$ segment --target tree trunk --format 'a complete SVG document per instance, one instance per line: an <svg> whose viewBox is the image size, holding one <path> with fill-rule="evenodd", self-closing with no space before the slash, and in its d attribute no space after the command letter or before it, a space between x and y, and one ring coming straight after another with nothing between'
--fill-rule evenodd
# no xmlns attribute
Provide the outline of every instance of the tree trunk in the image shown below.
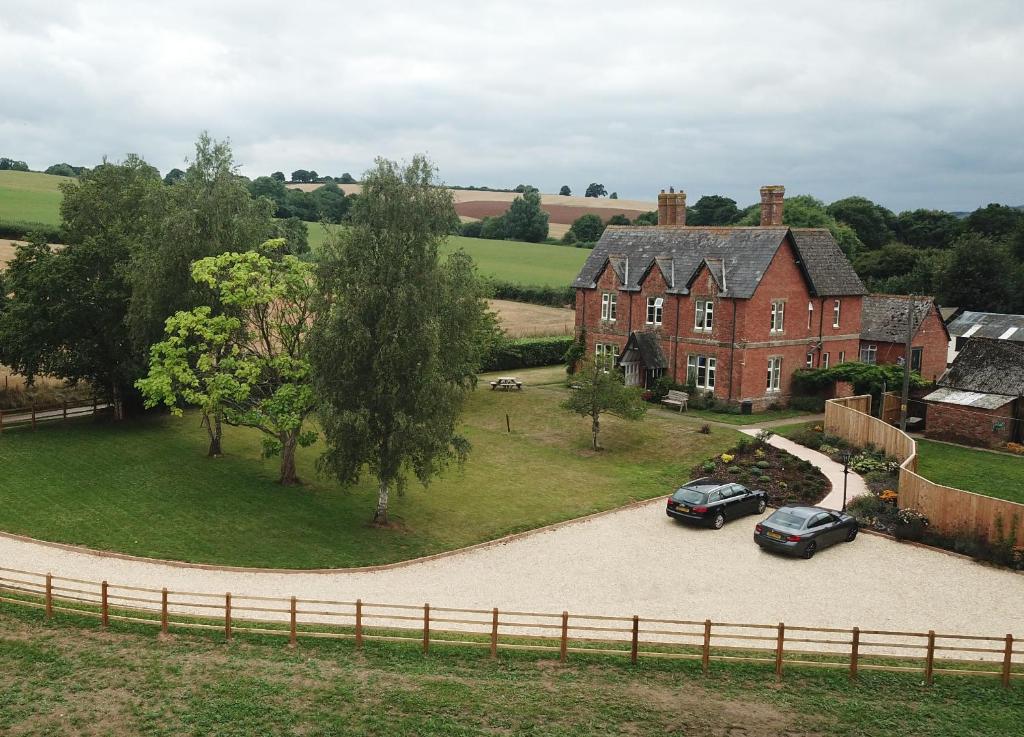
<svg viewBox="0 0 1024 737"><path fill-rule="evenodd" d="M297 443L297 432L291 432L282 434L281 439L282 444L280 476L279 483L285 486L297 485L301 483L296 474L295 455Z"/></svg>
<svg viewBox="0 0 1024 737"><path fill-rule="evenodd" d="M592 419L593 448L595 451L600 449L598 442L599 426L599 414L593 414Z"/></svg>
<svg viewBox="0 0 1024 737"><path fill-rule="evenodd" d="M112 387L111 396L113 408L113 416L116 421L121 421L125 419L124 405L121 394L120 387L115 384Z"/></svg>
<svg viewBox="0 0 1024 737"><path fill-rule="evenodd" d="M212 422L209 414L205 415L205 422L210 440L208 452L208 457L220 457L222 454L222 446L221 442L222 436L222 427L220 413L215 413Z"/></svg>
<svg viewBox="0 0 1024 737"><path fill-rule="evenodd" d="M388 521L388 513L389 487L387 481L381 480L379 483L378 500L373 522L378 525L387 525Z"/></svg>

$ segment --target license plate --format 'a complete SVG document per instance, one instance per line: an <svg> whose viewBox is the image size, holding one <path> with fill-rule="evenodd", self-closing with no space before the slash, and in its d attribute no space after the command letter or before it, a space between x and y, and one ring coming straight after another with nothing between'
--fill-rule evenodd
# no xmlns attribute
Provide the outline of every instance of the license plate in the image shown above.
<svg viewBox="0 0 1024 737"><path fill-rule="evenodd" d="M769 531L767 534L769 538L771 538L777 540L782 540L782 536L779 532Z"/></svg>
<svg viewBox="0 0 1024 737"><path fill-rule="evenodd" d="M679 505L676 507L676 511L681 512L688 512L690 511L689 507Z"/></svg>

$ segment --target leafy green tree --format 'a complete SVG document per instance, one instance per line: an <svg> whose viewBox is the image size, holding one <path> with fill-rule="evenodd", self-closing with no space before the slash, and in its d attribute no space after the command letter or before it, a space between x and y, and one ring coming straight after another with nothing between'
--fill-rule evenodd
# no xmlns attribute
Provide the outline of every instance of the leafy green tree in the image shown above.
<svg viewBox="0 0 1024 737"><path fill-rule="evenodd" d="M940 297L943 304L957 306L967 310L990 312L1010 312L1022 306L1017 303L1019 295L1015 282L1016 266L1007 247L994 239L974 234L966 234L957 241L952 251L950 263L942 276L940 284Z"/></svg>
<svg viewBox="0 0 1024 737"><path fill-rule="evenodd" d="M310 171L303 169L292 171L291 176L291 181L295 183L306 183L312 181Z"/></svg>
<svg viewBox="0 0 1024 737"><path fill-rule="evenodd" d="M318 433L303 428L315 405L307 346L314 315L314 301L318 294L312 266L292 256L274 257L284 244L279 241L267 241L256 251L225 253L197 261L191 268L192 278L213 292L220 308L217 314L207 305L174 314L167 322L165 339L151 347L149 375L137 383L150 407L163 404L180 416L182 403L199 407L209 420L210 456L221 452L220 422L259 429L264 435L264 455L281 457L279 482L283 485L300 484L295 468L296 447L312 445Z"/></svg>
<svg viewBox="0 0 1024 737"><path fill-rule="evenodd" d="M571 196L571 188L567 185L562 185L559 191L559 195L564 196Z"/></svg>
<svg viewBox="0 0 1024 737"><path fill-rule="evenodd" d="M273 179L279 181L283 183L287 180L283 172L279 171L275 171L269 176Z"/></svg>
<svg viewBox="0 0 1024 737"><path fill-rule="evenodd" d="M629 420L638 420L646 413L646 404L642 401L640 387L626 387L621 372L589 357L582 364L574 375L574 387L569 396L562 404L562 408L582 416L590 417L593 449L601 450L598 440L600 429L600 419L602 414L608 414Z"/></svg>
<svg viewBox="0 0 1024 737"><path fill-rule="evenodd" d="M735 200L724 196L716 195L704 195L696 203L687 209L686 217L688 225L719 226L730 225L738 221L742 215ZM656 224L656 211L655 220L652 224Z"/></svg>
<svg viewBox="0 0 1024 737"><path fill-rule="evenodd" d="M315 183L321 181L320 175L314 170L309 170L309 182Z"/></svg>
<svg viewBox="0 0 1024 737"><path fill-rule="evenodd" d="M607 225L616 225L627 226L631 224L629 218L622 214L616 214L611 216L607 222Z"/></svg>
<svg viewBox="0 0 1024 737"><path fill-rule="evenodd" d="M840 247L849 258L854 258L863 246L852 227L844 223L839 223L827 210L823 202L809 195L799 195L786 198L783 216L784 224L796 228L824 228L829 230ZM745 211L738 225L758 225L760 221L760 205L754 205Z"/></svg>
<svg viewBox="0 0 1024 737"><path fill-rule="evenodd" d="M305 221L312 222L319 220L319 216L317 202L313 193L305 192L299 189L288 188L286 198L286 210L289 216L295 216Z"/></svg>
<svg viewBox="0 0 1024 737"><path fill-rule="evenodd" d="M283 218L275 222L278 238L284 241L282 253L299 256L309 253L310 249L308 237L308 228L307 223L296 217Z"/></svg>
<svg viewBox="0 0 1024 737"><path fill-rule="evenodd" d="M24 161L14 160L3 156L0 160L0 170L29 171L28 165Z"/></svg>
<svg viewBox="0 0 1024 737"><path fill-rule="evenodd" d="M329 182L314 191L312 195L319 219L332 223L341 223L348 214L351 202L345 195L344 191L333 182Z"/></svg>
<svg viewBox="0 0 1024 737"><path fill-rule="evenodd" d="M474 220L461 223L460 234L465 237L480 238L482 237L483 222L479 220Z"/></svg>
<svg viewBox="0 0 1024 737"><path fill-rule="evenodd" d="M617 192L612 192L610 196L608 197L611 199L618 199L618 195Z"/></svg>
<svg viewBox="0 0 1024 737"><path fill-rule="evenodd" d="M346 172L341 175L339 181L343 184L353 184L357 182L350 173Z"/></svg>
<svg viewBox="0 0 1024 737"><path fill-rule="evenodd" d="M131 270L133 290L129 321L136 343L146 348L162 338L165 318L179 311L186 311L209 301L209 292L189 277L189 266L197 260L222 253L247 251L254 248L277 232L273 219L274 207L267 199L251 197L248 184L236 177L236 167L229 143L215 141L204 132L197 140L194 159L177 185L166 189L166 209L144 248L135 251Z"/></svg>
<svg viewBox="0 0 1024 737"><path fill-rule="evenodd" d="M827 207L827 212L838 221L846 224L853 228L860 240L867 249L879 249L894 238L893 228L896 223L896 217L892 212L864 197L852 196L834 202Z"/></svg>
<svg viewBox="0 0 1024 737"><path fill-rule="evenodd" d="M172 168L163 179L164 184L169 185L174 185L181 181L185 177L185 172L179 168Z"/></svg>
<svg viewBox="0 0 1024 737"><path fill-rule="evenodd" d="M541 197L539 192L531 187L513 201L508 211L503 215L505 238L515 240L530 242L539 242L547 238L549 229L548 222L549 218L548 213L541 208Z"/></svg>
<svg viewBox="0 0 1024 737"><path fill-rule="evenodd" d="M591 197L598 198L606 195L607 191L604 185L596 182L594 183L590 183L587 188L585 193L585 197Z"/></svg>
<svg viewBox="0 0 1024 737"><path fill-rule="evenodd" d="M633 221L633 225L646 226L658 225L658 215L657 211L648 211L637 216Z"/></svg>
<svg viewBox="0 0 1024 737"><path fill-rule="evenodd" d="M44 173L57 176L72 177L76 175L73 167L66 163L50 165L44 172Z"/></svg>
<svg viewBox="0 0 1024 737"><path fill-rule="evenodd" d="M283 182L272 177L262 176L251 181L248 186L253 197L266 197L274 206L274 216L279 218L288 217L291 213L288 207L287 200L289 191Z"/></svg>
<svg viewBox="0 0 1024 737"><path fill-rule="evenodd" d="M604 231L605 226L598 215L591 213L587 213L576 219L570 227L569 232L571 232L577 241L588 242L594 242L599 240Z"/></svg>
<svg viewBox="0 0 1024 737"><path fill-rule="evenodd" d="M495 217L486 217L482 220L480 233L480 237L485 239L502 240L506 238L505 220L504 216L499 216Z"/></svg>
<svg viewBox="0 0 1024 737"><path fill-rule="evenodd" d="M405 167L382 159L364 176L362 193L352 213L351 225L340 231L324 250L321 275L326 301L319 314L312 356L317 395L321 400L320 419L328 447L319 465L344 484L354 484L366 469L378 478L378 499L373 521L387 525L390 493L394 489L401 493L410 474L425 485L449 463L466 459L470 443L458 433L458 421L466 397L475 384L478 368L490 339L484 287L476 275L471 259L460 250L441 262L438 251L456 219L451 192L436 185L434 165L420 155Z"/></svg>
<svg viewBox="0 0 1024 737"><path fill-rule="evenodd" d="M897 216L896 229L900 240L910 245L922 248L950 248L963 231L963 222L951 213L938 210L919 209L912 211L904 211Z"/></svg>
<svg viewBox="0 0 1024 737"><path fill-rule="evenodd" d="M1024 211L1017 208L999 204L992 203L983 208L978 208L967 217L965 221L966 228L971 231L988 237L1003 238L1010 236L1024 223Z"/></svg>

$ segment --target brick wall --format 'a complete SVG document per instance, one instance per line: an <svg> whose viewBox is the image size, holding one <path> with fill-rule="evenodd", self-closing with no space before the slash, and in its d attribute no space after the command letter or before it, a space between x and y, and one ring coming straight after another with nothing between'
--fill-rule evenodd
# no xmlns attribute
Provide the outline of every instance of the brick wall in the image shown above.
<svg viewBox="0 0 1024 737"><path fill-rule="evenodd" d="M928 381L935 381L942 374L946 367L949 341L939 313L935 306L931 305L928 313L912 339L912 348L922 348L921 376ZM877 351L876 360L877 364L899 364L905 355L905 344L901 342L885 342L862 340L860 344L863 348L873 344Z"/></svg>
<svg viewBox="0 0 1024 737"><path fill-rule="evenodd" d="M982 447L997 447L1011 440L1011 421L1006 418L1012 414L1012 399L1005 406L992 410L987 410L935 402L928 402L926 437Z"/></svg>

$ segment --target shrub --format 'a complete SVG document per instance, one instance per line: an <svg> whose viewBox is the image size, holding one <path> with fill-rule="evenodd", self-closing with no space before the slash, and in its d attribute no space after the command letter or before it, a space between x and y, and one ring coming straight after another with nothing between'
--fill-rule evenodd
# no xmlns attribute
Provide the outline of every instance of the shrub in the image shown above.
<svg viewBox="0 0 1024 737"><path fill-rule="evenodd" d="M702 463L702 468L705 473L712 473L716 470L716 466L715 461L709 460Z"/></svg>
<svg viewBox="0 0 1024 737"><path fill-rule="evenodd" d="M767 429L763 429L757 433L756 440L759 446L763 446L767 444L770 439L774 434L774 432Z"/></svg>
<svg viewBox="0 0 1024 737"><path fill-rule="evenodd" d="M63 240L60 227L29 221L11 220L0 218L0 238L15 240L32 240L31 236L35 236L49 243L59 243Z"/></svg>
<svg viewBox="0 0 1024 737"><path fill-rule="evenodd" d="M711 428L710 424L705 424L700 425L699 432L702 434L708 435L711 434Z"/></svg>
<svg viewBox="0 0 1024 737"><path fill-rule="evenodd" d="M722 453L720 457L723 463L728 464L732 463L735 457L735 455L730 454L726 453Z"/></svg>
<svg viewBox="0 0 1024 737"><path fill-rule="evenodd" d="M494 348L484 362L481 371L495 371L553 365L561 364L574 341L572 337L546 337L544 338L526 338L504 341Z"/></svg>
<svg viewBox="0 0 1024 737"><path fill-rule="evenodd" d="M727 470L730 474L738 474L741 472L741 468L738 466L732 465L734 466L729 466Z"/></svg>
<svg viewBox="0 0 1024 737"><path fill-rule="evenodd" d="M746 436L742 436L737 442L735 446L735 451L737 455L743 455L748 452L752 443L751 439ZM763 453L763 451L758 450L757 452Z"/></svg>
<svg viewBox="0 0 1024 737"><path fill-rule="evenodd" d="M825 398L819 396L795 396L790 399L789 405L793 409L811 413L818 413L824 411Z"/></svg>
<svg viewBox="0 0 1024 737"><path fill-rule="evenodd" d="M761 460L756 462L756 466L761 469L766 469L771 467L771 463L766 460Z"/></svg>
<svg viewBox="0 0 1024 737"><path fill-rule="evenodd" d="M574 306L576 291L571 286L559 287L532 285L526 285L500 280L490 280L490 293L493 298L556 307Z"/></svg>

